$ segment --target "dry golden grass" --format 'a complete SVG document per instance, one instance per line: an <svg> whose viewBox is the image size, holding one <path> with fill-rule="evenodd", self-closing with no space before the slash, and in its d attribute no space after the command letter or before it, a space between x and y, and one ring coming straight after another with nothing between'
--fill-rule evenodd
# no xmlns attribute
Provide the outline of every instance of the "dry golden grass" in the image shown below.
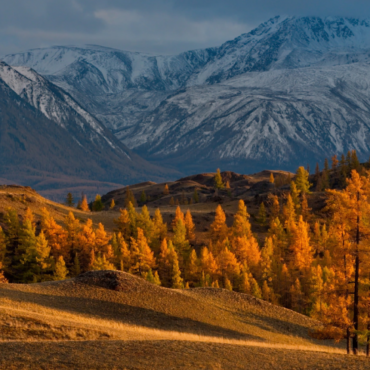
<svg viewBox="0 0 370 370"><path fill-rule="evenodd" d="M340 369L363 369L370 363L365 357L344 356L344 348L330 341L320 342L311 339L308 335L308 330L316 325L315 321L286 309L272 305L244 294L240 294L219 289L203 288L188 290L174 290L157 287L129 274L117 272L93 272L75 279L65 281L26 285L4 284L0 286L0 307L1 343L0 368L30 368L61 369L65 368L102 369L245 369L284 369L288 368L307 369L331 368Z"/></svg>

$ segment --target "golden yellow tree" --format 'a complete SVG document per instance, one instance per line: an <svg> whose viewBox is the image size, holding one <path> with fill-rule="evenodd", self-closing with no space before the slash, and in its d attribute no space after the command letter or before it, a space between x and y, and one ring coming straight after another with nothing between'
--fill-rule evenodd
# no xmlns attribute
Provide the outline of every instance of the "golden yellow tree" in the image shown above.
<svg viewBox="0 0 370 370"><path fill-rule="evenodd" d="M353 320L355 333L353 339L353 350L354 354L358 354L358 333L360 326L360 312L361 270L360 265L365 256L369 251L370 223L369 225L370 213L370 187L369 172L364 176L360 176L356 170L352 170L351 174L351 178L347 180L347 186L343 191L331 190L328 191L328 208L333 214L333 219L340 223L345 223L346 230L349 235L347 247L349 247L350 252L354 257L354 271Z"/></svg>
<svg viewBox="0 0 370 370"><path fill-rule="evenodd" d="M194 224L190 210L188 209L185 215L185 219L186 235L186 239L189 240L194 240L195 238L195 224Z"/></svg>
<svg viewBox="0 0 370 370"><path fill-rule="evenodd" d="M211 225L210 230L210 234L212 242L216 242L218 241L222 242L227 236L228 230L226 223L226 216L221 206L222 205L218 205L216 209L216 212L214 221Z"/></svg>
<svg viewBox="0 0 370 370"><path fill-rule="evenodd" d="M155 267L155 261L154 254L151 250L149 246L146 238L142 229L137 228L137 239L131 238L131 245L130 250L132 267L131 268L133 273L140 275L147 272Z"/></svg>

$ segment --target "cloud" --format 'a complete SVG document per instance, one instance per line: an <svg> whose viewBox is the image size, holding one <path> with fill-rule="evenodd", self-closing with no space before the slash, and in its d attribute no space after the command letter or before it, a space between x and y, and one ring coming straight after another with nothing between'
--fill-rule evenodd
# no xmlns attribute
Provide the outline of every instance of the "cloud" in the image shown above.
<svg viewBox="0 0 370 370"><path fill-rule="evenodd" d="M185 50L215 46L249 31L260 23L276 15L316 15L320 16L337 15L355 17L370 16L370 2L366 0L312 0L308 1L286 0L158 0L77 0L19 0L7 1L3 0L0 15L0 55L36 47L55 45L93 43L128 50L157 53L177 53Z"/></svg>

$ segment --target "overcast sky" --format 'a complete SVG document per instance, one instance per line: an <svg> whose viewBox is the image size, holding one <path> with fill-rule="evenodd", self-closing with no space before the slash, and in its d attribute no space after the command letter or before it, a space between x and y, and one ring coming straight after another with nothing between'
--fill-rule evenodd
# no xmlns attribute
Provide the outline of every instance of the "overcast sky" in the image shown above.
<svg viewBox="0 0 370 370"><path fill-rule="evenodd" d="M21 51L33 48L55 45L71 45L94 44L113 47L125 50L170 54L197 48L216 46L241 34L249 31L259 24L276 15L288 15L341 16L370 18L370 0L106 0L102 1L94 0L0 0L0 55Z"/></svg>

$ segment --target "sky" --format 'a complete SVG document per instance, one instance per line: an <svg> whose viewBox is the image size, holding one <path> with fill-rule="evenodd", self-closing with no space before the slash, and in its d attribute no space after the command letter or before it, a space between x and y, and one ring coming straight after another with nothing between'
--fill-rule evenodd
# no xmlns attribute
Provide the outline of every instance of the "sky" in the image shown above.
<svg viewBox="0 0 370 370"><path fill-rule="evenodd" d="M261 23L277 15L288 16L338 16L370 18L370 0L364 0L103 0L0 0L0 56L30 49L58 45L73 45L94 44L126 50L160 54L176 54L183 51L208 47L217 46L242 34L248 32Z"/></svg>

